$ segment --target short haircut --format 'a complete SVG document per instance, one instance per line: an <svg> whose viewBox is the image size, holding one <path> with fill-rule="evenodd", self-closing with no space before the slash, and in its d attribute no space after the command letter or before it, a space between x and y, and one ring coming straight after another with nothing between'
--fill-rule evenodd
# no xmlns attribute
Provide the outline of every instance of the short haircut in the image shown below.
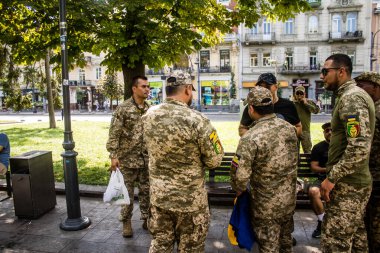
<svg viewBox="0 0 380 253"><path fill-rule="evenodd" d="M261 106L257 106L251 105L256 112L260 115L266 115L274 113L274 108L273 104L269 104L271 105Z"/></svg>
<svg viewBox="0 0 380 253"><path fill-rule="evenodd" d="M147 81L148 80L146 76L136 75L138 76L134 76L132 79L132 86L133 86L137 87L138 85L139 79Z"/></svg>
<svg viewBox="0 0 380 253"><path fill-rule="evenodd" d="M326 59L326 61L331 60L333 61L334 67L343 67L347 70L350 75L352 74L352 70L353 70L351 58L348 55L344 54L334 54L330 56Z"/></svg>
<svg viewBox="0 0 380 253"><path fill-rule="evenodd" d="M181 85L177 86L167 86L165 87L166 95L168 96L172 96L176 95L185 87L187 87L187 85Z"/></svg>

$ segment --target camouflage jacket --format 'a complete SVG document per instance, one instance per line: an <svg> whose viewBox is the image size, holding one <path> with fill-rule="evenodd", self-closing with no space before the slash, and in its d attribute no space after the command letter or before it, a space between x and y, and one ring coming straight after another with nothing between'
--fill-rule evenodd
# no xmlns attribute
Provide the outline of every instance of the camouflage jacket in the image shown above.
<svg viewBox="0 0 380 253"><path fill-rule="evenodd" d="M131 97L118 106L113 115L109 131L109 138L106 147L110 154L110 156L118 158L120 162L124 164L124 167L135 168L139 168L144 167L147 162L148 157L146 148L144 143L141 116L148 110L149 106L146 102L144 108L145 109L140 109Z"/></svg>
<svg viewBox="0 0 380 253"><path fill-rule="evenodd" d="M319 113L320 109L315 102L309 99L307 99L307 103L305 104L301 102L297 101L294 101L294 104L296 108L298 115L301 121L302 127L302 131L305 131L310 132L311 113L315 114Z"/></svg>
<svg viewBox="0 0 380 253"><path fill-rule="evenodd" d="M350 80L339 87L337 91L337 98L332 115L331 125L332 127L332 134L329 147L328 160L326 167L327 173L327 178L333 183L342 182L359 187L365 187L371 184L372 180L369 170L369 155L374 131L375 121L375 111L373 102L370 96L362 89L356 86L355 80Z"/></svg>
<svg viewBox="0 0 380 253"><path fill-rule="evenodd" d="M251 193L253 201L252 207L255 218L266 219L274 219L293 213L296 202L296 187L297 171L298 151L297 144L298 140L295 127L281 119L277 118L275 114L271 114L257 120L255 125L241 138L234 158L231 167L231 186L237 191L242 191L246 190L248 181L250 183Z"/></svg>
<svg viewBox="0 0 380 253"><path fill-rule="evenodd" d="M379 100L375 103L376 121L375 130L371 151L369 164L370 170L374 181L380 181L380 100Z"/></svg>
<svg viewBox="0 0 380 253"><path fill-rule="evenodd" d="M207 192L205 188L205 167L214 168L218 166L223 158L224 152L218 137L216 131L207 118L200 113L189 108L186 104L176 100L168 98L165 102L149 109L147 113L143 116L144 130L144 134L149 155L149 164L150 194L151 204L166 210L181 212L194 212L207 207L208 203L207 198Z"/></svg>

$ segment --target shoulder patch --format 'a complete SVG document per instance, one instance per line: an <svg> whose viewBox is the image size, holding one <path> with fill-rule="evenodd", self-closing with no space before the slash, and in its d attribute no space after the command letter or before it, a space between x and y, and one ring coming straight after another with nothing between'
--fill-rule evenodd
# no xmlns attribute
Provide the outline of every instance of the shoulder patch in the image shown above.
<svg viewBox="0 0 380 253"><path fill-rule="evenodd" d="M360 127L359 116L357 115L348 115L346 118L346 126L347 136L352 138L356 138L360 133Z"/></svg>
<svg viewBox="0 0 380 253"><path fill-rule="evenodd" d="M232 160L231 165L231 170L234 172L236 172L239 167L240 155L236 154L235 154Z"/></svg>
<svg viewBox="0 0 380 253"><path fill-rule="evenodd" d="M214 148L214 151L218 154L220 154L222 151L222 146L218 136L215 130L210 134L209 138L211 143Z"/></svg>

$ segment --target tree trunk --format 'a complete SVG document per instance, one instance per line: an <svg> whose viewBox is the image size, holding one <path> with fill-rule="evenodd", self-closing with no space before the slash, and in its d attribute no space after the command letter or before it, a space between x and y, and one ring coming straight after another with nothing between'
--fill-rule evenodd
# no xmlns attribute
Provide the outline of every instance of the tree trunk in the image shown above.
<svg viewBox="0 0 380 253"><path fill-rule="evenodd" d="M45 62L46 86L47 88L48 112L49 114L49 128L56 128L56 124L54 110L54 102L53 97L51 84L50 65L50 49L47 49L46 53Z"/></svg>
<svg viewBox="0 0 380 253"><path fill-rule="evenodd" d="M133 68L128 67L127 64L122 64L123 77L124 81L124 101L132 96L132 85L131 87L132 79L133 77L138 75L143 76L145 76L145 65L144 65L141 60L140 62L135 63L135 67Z"/></svg>

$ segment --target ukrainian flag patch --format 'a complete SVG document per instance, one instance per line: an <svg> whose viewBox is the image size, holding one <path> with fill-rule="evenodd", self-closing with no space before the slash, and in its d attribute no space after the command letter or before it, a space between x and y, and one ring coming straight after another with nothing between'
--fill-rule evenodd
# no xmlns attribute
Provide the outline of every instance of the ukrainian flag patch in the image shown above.
<svg viewBox="0 0 380 253"><path fill-rule="evenodd" d="M218 136L215 130L210 134L209 138L213 147L215 152L218 154L220 154L222 151L222 146Z"/></svg>

